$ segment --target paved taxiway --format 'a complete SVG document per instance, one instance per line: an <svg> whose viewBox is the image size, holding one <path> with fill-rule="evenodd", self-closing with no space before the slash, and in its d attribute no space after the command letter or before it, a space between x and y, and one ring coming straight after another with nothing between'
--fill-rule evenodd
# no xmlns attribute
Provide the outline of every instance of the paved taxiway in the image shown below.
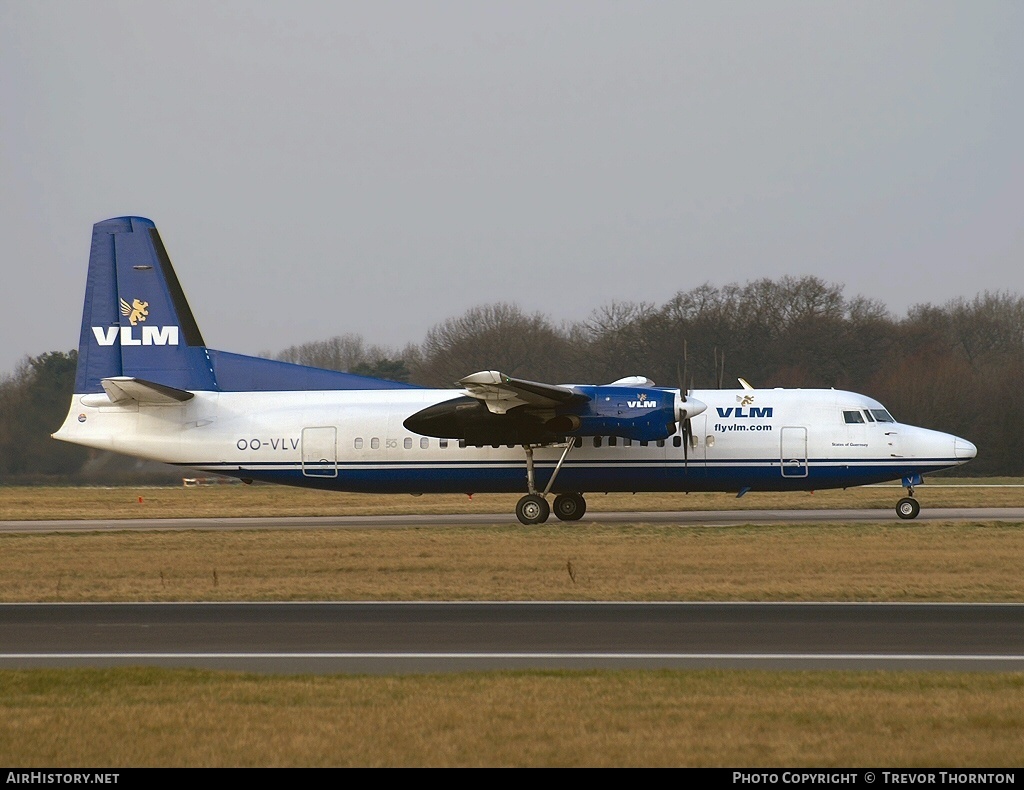
<svg viewBox="0 0 1024 790"><path fill-rule="evenodd" d="M0 521L0 532L32 533L121 530L245 529L366 528L385 528L459 526L482 526L517 523L513 514L458 514L454 515L395 515L247 518L181 518L157 519ZM777 510L638 512L589 512L581 522L564 524L568 528L585 528L588 522L605 524L632 523L678 524L682 526L729 526L747 524L834 522L871 522L886 521L910 526L923 521L1024 521L1024 508L933 508L923 510L915 521L901 521L892 509ZM549 524L559 524L553 517Z"/></svg>
<svg viewBox="0 0 1024 790"><path fill-rule="evenodd" d="M240 669L253 671L394 673L534 668L764 668L1024 670L1024 604L655 603L426 603L0 604L0 667L155 665Z"/></svg>

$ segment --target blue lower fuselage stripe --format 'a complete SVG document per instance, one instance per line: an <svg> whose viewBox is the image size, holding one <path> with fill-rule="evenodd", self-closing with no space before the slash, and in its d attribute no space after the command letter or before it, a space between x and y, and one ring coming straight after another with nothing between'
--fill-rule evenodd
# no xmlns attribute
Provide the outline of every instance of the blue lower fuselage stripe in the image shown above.
<svg viewBox="0 0 1024 790"><path fill-rule="evenodd" d="M858 464L811 460L807 466L781 470L778 461L729 461L697 465L680 462L585 462L561 468L553 492L660 491L737 491L745 487L755 491L793 491L843 488L896 480L908 476L932 472L957 465L954 459L935 458L906 461L888 459ZM331 490L374 493L457 493L476 492L521 493L526 491L525 463L477 461L473 462L411 462L389 463L371 462L330 465L271 462L243 465L197 463L187 466L246 479ZM554 464L538 464L535 477L539 488L546 486Z"/></svg>

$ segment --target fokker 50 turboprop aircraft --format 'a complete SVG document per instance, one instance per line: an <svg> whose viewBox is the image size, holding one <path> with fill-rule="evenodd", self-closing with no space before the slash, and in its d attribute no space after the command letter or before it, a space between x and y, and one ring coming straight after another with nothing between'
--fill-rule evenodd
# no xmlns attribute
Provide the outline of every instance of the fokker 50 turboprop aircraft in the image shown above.
<svg viewBox="0 0 1024 790"><path fill-rule="evenodd" d="M839 488L900 479L909 492L895 507L900 518L915 518L920 508L912 493L923 474L965 463L977 454L974 444L952 435L898 423L879 402L863 395L835 390L744 389L680 392L635 376L604 385L552 385L515 379L495 371L477 372L461 380L462 390L435 390L208 349L153 222L125 216L94 225L74 395L67 419L54 437L60 440L235 477L326 489L380 493L523 492L515 512L525 525L546 521L552 509L560 520L577 520L585 514L585 492L632 491L788 491Z"/></svg>

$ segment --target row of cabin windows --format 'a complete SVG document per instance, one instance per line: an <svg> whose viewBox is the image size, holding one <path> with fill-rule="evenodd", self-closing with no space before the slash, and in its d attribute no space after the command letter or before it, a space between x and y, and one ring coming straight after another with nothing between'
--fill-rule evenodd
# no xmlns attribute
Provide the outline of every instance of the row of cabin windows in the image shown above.
<svg viewBox="0 0 1024 790"><path fill-rule="evenodd" d="M847 424L858 424L878 422L883 423L896 423L893 417L884 409L866 409L862 410L843 410L844 422Z"/></svg>
<svg viewBox="0 0 1024 790"><path fill-rule="evenodd" d="M593 447L599 448L606 444L610 447L616 447L620 438L615 436L605 437L596 436L592 438ZM375 450L380 448L380 440L377 436L369 439L369 448ZM419 437L419 449L428 449L430 445L430 439L426 437ZM364 449L364 440L361 436L354 439L354 449L359 450ZM414 441L413 437L406 437L403 441L404 449L413 449ZM677 435L672 437L672 447L681 447L682 441L681 436ZM450 439L438 439L439 448L444 449L448 447ZM633 446L633 440L626 438L620 440L624 447ZM660 439L655 442L657 448L666 446L666 440ZM464 440L458 440L458 446L465 449L468 443ZM643 448L651 444L647 441L640 441L636 443ZM491 444L492 448L496 449L500 448L501 444ZM519 446L514 444L506 444L509 449ZM484 445L474 445L479 448Z"/></svg>

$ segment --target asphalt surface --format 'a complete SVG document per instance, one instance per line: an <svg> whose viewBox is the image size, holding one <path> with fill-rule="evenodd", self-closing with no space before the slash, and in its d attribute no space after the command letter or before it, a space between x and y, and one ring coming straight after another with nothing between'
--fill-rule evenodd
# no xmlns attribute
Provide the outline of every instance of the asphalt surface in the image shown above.
<svg viewBox="0 0 1024 790"><path fill-rule="evenodd" d="M0 604L0 668L148 665L215 668L282 673L397 673L536 668L553 669L634 668L915 669L1024 671L1024 604L646 603L523 603L519 602L409 603Z"/></svg>
<svg viewBox="0 0 1024 790"><path fill-rule="evenodd" d="M0 533L34 533L119 530L242 529L381 528L508 525L518 524L513 513L499 514L332 516L324 517L222 518L0 521ZM915 520L900 520L893 509L775 510L640 512L588 512L581 522L565 522L568 528L585 528L588 523L610 524L637 523L678 524L682 526L730 526L744 524L802 523L815 522L891 522L912 526L916 523L931 521L1024 521L1024 508L924 508ZM560 523L552 516L548 524Z"/></svg>

